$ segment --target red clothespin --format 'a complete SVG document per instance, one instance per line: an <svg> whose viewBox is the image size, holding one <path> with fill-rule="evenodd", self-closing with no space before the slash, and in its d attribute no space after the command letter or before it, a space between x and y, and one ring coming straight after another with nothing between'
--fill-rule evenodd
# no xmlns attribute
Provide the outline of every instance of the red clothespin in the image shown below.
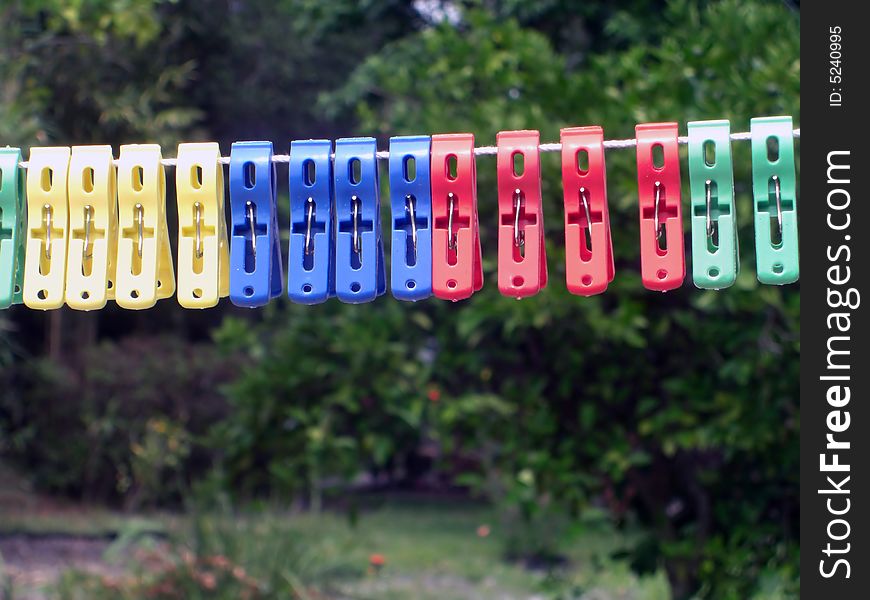
<svg viewBox="0 0 870 600"><path fill-rule="evenodd" d="M562 176L564 195L566 251L566 280L569 291L574 294L585 296L603 293L614 276L614 264L607 198L605 160L603 144L603 129L598 126L567 128L561 130L562 158Z"/></svg>
<svg viewBox="0 0 870 600"><path fill-rule="evenodd" d="M681 211L681 190L677 123L650 123L636 125L641 255L641 275L644 286L652 290L665 291L679 287L683 282L686 270ZM658 166L653 154L660 154Z"/></svg>
<svg viewBox="0 0 870 600"><path fill-rule="evenodd" d="M499 212L498 255L498 288L503 295L519 298L527 297L537 293L547 284L547 272L541 192L539 145L539 131L508 131L497 133L498 208Z"/></svg>
<svg viewBox="0 0 870 600"><path fill-rule="evenodd" d="M433 293L436 297L455 301L467 298L482 287L483 281L482 263L477 206L476 173L474 151L474 138L472 134L443 134L431 136L431 184L433 221L432 246L432 283Z"/></svg>

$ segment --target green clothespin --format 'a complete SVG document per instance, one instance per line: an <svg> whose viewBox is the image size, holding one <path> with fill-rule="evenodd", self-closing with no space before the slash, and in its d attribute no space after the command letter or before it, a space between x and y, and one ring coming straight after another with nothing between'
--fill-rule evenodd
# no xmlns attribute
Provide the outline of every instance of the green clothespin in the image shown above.
<svg viewBox="0 0 870 600"><path fill-rule="evenodd" d="M794 157L793 124L791 116L752 118L751 123L751 134L757 273L758 281L767 284L785 284L797 281L799 277L799 260L795 166Z"/></svg>
<svg viewBox="0 0 870 600"><path fill-rule="evenodd" d="M22 303L26 219L25 196L25 170L20 168L21 154L19 148L0 148L0 308L8 308L12 303Z"/></svg>
<svg viewBox="0 0 870 600"><path fill-rule="evenodd" d="M706 289L721 289L734 284L739 270L738 245L734 196L733 173L730 138L730 124L728 120L688 122L688 159L690 182L692 241L692 269L694 285Z"/></svg>

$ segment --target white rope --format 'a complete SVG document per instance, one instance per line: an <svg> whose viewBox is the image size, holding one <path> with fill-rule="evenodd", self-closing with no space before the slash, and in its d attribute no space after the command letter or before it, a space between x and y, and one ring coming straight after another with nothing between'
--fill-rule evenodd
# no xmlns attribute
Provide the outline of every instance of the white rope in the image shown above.
<svg viewBox="0 0 870 600"><path fill-rule="evenodd" d="M637 146L637 139L604 140L603 144L605 149L623 149ZM474 148L475 156L497 155L497 146L483 146ZM559 152L562 148L561 143L545 143L538 146L540 152ZM735 141L745 141L751 139L751 132L730 133L730 140ZM289 163L290 155L279 154L281 155L273 155L273 163ZM161 160L161 164L168 167L175 167L177 163L177 158L165 158ZM387 160L390 155L389 151L379 151L375 154L379 160ZM231 157L218 157L219 164L228 165ZM678 136L678 144L688 144L688 136ZM794 138L800 138L800 129L798 128L792 131ZM27 169L29 165L28 161L23 161L18 164L22 168ZM116 158L112 163L117 167L119 162Z"/></svg>

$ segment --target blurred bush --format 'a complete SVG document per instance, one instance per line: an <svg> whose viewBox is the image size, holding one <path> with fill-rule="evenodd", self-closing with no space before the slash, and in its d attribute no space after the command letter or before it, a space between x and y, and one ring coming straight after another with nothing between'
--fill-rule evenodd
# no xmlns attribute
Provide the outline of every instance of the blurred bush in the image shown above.
<svg viewBox="0 0 870 600"><path fill-rule="evenodd" d="M4 369L1 376L7 393L0 395L0 451L20 465L34 482L44 489L96 501L120 503L130 507L179 504L190 480L203 474L211 465L211 451L201 443L210 426L227 416L227 404L215 388L233 376L232 364L208 344L187 344L174 337L129 337L118 342L105 342L84 350L80 364L63 364L43 357Z"/></svg>
<svg viewBox="0 0 870 600"><path fill-rule="evenodd" d="M227 478L226 486L244 497L267 493L290 497L301 494L308 498L310 508L319 509L325 487L351 480L362 471L383 473L386 484L421 475L427 466L420 450L428 428L427 384L435 351L426 344L434 341L433 325L425 310L409 310L394 302L379 302L366 307L364 312L333 303L312 307L293 305L269 308L261 325L229 317L215 336L229 351L245 357L243 374L226 388L233 415L214 428L214 445L222 452L221 471Z"/></svg>
<svg viewBox="0 0 870 600"><path fill-rule="evenodd" d="M365 571L356 554L349 555L350 544L328 541L289 527L278 519L269 520L225 516L221 517L194 515L189 526L173 533L168 542L147 540L127 549L134 565L132 573L101 575L72 570L65 573L56 586L54 596L62 600L131 600L142 599L169 600L198 598L246 600L336 598L334 591L340 583L359 578Z"/></svg>

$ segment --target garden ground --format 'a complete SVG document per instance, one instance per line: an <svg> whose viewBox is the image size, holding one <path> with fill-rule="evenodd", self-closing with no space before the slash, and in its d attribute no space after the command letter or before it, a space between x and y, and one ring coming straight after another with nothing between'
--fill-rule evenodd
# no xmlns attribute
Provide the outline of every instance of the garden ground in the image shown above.
<svg viewBox="0 0 870 600"><path fill-rule="evenodd" d="M327 512L320 515L302 514L262 507L231 518L214 514L191 516L164 514L136 516L74 506L34 495L6 470L0 472L0 599L136 597L174 584L190 594L190 584L196 588L195 597L237 597L239 582L247 581L265 597L283 597L278 589L282 580L298 598L409 599L529 599L533 598L638 599L667 599L667 585L663 574L642 578L632 575L625 565L611 560L610 555L628 542L631 533L618 532L599 519L587 518L581 526L566 528L554 521L536 524L545 531L526 532L488 507L466 501L404 497L367 499L355 516ZM514 539L524 533L536 540L546 536L556 540L552 557L533 552L510 561L506 557L506 548L513 548L521 556L523 542ZM176 572L181 564L194 565L183 582ZM220 578L221 569L225 569L232 582ZM172 567L173 577L165 576Z"/></svg>

